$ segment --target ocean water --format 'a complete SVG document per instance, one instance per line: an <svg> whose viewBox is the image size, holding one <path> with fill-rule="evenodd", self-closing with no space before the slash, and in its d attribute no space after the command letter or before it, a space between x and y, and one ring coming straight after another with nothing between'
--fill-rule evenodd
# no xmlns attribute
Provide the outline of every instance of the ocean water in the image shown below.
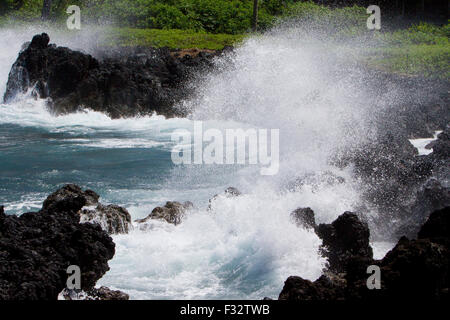
<svg viewBox="0 0 450 320"><path fill-rule="evenodd" d="M181 103L192 112L188 119L167 119L156 115L138 118L112 120L103 114L87 110L76 114L54 116L47 109L44 101L34 99L27 93L9 104L0 104L0 201L8 214L18 214L39 209L46 196L66 183L74 183L97 192L102 203L126 206L134 219L146 217L155 206L163 205L167 201L193 201L194 207L181 224L175 226L153 220L148 230L143 231L136 225L129 234L114 236L116 255L110 262L111 270L97 283L128 292L132 299L259 299L265 296L277 298L287 276L298 275L314 281L320 275L326 261L317 252L322 241L311 231L295 226L289 214L298 207L310 207L316 212L316 221L329 223L345 211L361 207L360 182L354 178L351 169L341 170L329 164L335 153L364 142L375 133L370 123L373 112L370 101L376 100L380 103L380 97L372 97L358 69L344 68L334 59L343 54L327 43L305 43L294 28L249 39L231 55L217 61L215 69L192 82L196 94ZM280 170L276 176L261 176L257 165L206 165L176 166L171 160L171 151L176 144L171 139L172 131L182 128L192 130L194 120L204 121L204 127L224 130L230 128L280 129ZM20 30L0 30L0 49L0 93L4 92L9 71L22 44L43 29L37 27ZM93 32L78 33L75 37L47 30L53 42L90 52L98 38ZM229 186L237 187L244 195L236 198L219 197L208 212L208 200ZM393 245L388 243L374 243L376 255L381 258ZM362 213L369 223L376 218L377 212L369 211ZM381 102L387 106L396 95L388 95ZM345 182L336 182L335 176L343 177Z"/></svg>

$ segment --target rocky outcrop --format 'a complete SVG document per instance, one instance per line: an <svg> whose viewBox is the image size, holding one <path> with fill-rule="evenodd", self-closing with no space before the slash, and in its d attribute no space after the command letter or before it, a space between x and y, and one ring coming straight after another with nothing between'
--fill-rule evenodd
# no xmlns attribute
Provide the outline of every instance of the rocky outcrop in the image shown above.
<svg viewBox="0 0 450 320"><path fill-rule="evenodd" d="M90 298L87 300L129 300L129 295L121 291L117 290L112 290L106 287L102 286L99 288L95 288L89 291L88 294Z"/></svg>
<svg viewBox="0 0 450 320"><path fill-rule="evenodd" d="M50 109L57 114L61 114L78 111L81 107L107 113L112 118L137 116L155 112L168 117L179 116L184 116L186 112L173 108L174 104L181 99L186 97L187 91L183 84L190 74L211 64L211 59L217 54L208 52L200 53L194 57L188 54L176 57L167 49L135 48L118 52L98 54L103 58L99 60L90 55L49 44L49 36L45 33L33 37L31 43L25 45L11 69L4 98L5 102L11 101L18 93L24 93L31 88L36 97L47 98Z"/></svg>
<svg viewBox="0 0 450 320"><path fill-rule="evenodd" d="M213 202L219 198L221 196L228 198L236 197L242 195L242 194L237 188L233 187L227 187L229 188L225 189L223 193L214 195L210 200L209 198L209 202L207 210L211 210Z"/></svg>
<svg viewBox="0 0 450 320"><path fill-rule="evenodd" d="M90 206L97 205L99 200L100 196L91 190L87 190L83 191L80 187L74 184L67 184L50 195L44 200L42 209L48 209L55 204L60 202L65 199L68 198L80 197L85 199L85 205Z"/></svg>
<svg viewBox="0 0 450 320"><path fill-rule="evenodd" d="M80 214L82 224L87 222L99 224L102 228L110 234L128 233L132 227L130 214L126 209L116 205L102 205L99 201L100 196L91 190L87 190L83 191L79 186L72 184L68 184L59 189L47 197L43 205L43 209L48 209L66 198L79 197L84 199L87 207L92 207L90 208L84 208L78 212Z"/></svg>
<svg viewBox="0 0 450 320"><path fill-rule="evenodd" d="M74 290L65 288L59 295L59 300L129 300L129 295L121 291L117 290L112 290L107 287L102 286L99 288L93 288L87 292L80 290Z"/></svg>
<svg viewBox="0 0 450 320"><path fill-rule="evenodd" d="M370 232L367 224L361 221L356 214L350 212L346 212L341 215L331 224L319 224L316 229L317 235L322 239L323 243L321 249L322 254L328 258L328 269L336 273L344 272L349 259L356 256L365 258L372 259L373 255L372 249L369 244Z"/></svg>
<svg viewBox="0 0 450 320"><path fill-rule="evenodd" d="M193 208L193 204L189 201L182 203L174 201L175 202L168 202L162 207L158 207L154 208L150 214L145 218L136 220L135 222L142 224L152 219L163 220L167 222L175 225L180 224L187 210Z"/></svg>
<svg viewBox="0 0 450 320"><path fill-rule="evenodd" d="M54 201L49 202L38 212L29 212L18 216L5 214L2 207L0 211L0 300L55 300L65 287L68 276L67 269L70 265L79 265L81 272L81 286L83 290L89 290L93 288L96 282L100 278L109 270L108 261L114 256L115 246L110 236L97 225L80 223L79 211L87 203L84 197L73 194L59 199L54 195Z"/></svg>
<svg viewBox="0 0 450 320"><path fill-rule="evenodd" d="M344 271L340 274L326 274L313 282L297 277L289 277L286 281L283 289L278 298L284 300L334 300L351 299L375 301L380 300L404 299L411 300L435 299L444 301L448 299L449 279L448 267L449 263L449 224L450 206L432 213L419 232L419 240L409 240L405 237L401 238L396 246L380 261L373 260L368 256L355 255L347 259ZM367 286L367 268L370 264L380 267L381 288L369 290Z"/></svg>
<svg viewBox="0 0 450 320"><path fill-rule="evenodd" d="M305 208L298 208L291 213L291 217L297 225L297 226L301 226L305 228L316 228L316 225L314 212L311 208L307 207Z"/></svg>
<svg viewBox="0 0 450 320"><path fill-rule="evenodd" d="M102 229L106 231L110 234L125 234L129 232L132 227L131 220L131 216L126 209L116 205L109 205L105 206L99 203L95 209L83 209L80 214L81 214L81 222L85 222L96 223L100 225Z"/></svg>

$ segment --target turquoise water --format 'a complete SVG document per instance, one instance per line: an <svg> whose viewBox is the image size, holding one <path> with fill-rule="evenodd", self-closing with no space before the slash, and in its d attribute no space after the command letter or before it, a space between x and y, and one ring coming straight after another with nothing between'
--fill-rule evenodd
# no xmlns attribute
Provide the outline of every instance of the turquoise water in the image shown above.
<svg viewBox="0 0 450 320"><path fill-rule="evenodd" d="M315 211L317 223L331 222L339 215L360 205L360 184L353 176L351 168L341 170L328 163L334 152L359 143L371 134L370 117L375 111L369 109L367 91L357 74L349 74L349 70L337 70L329 48L322 50L304 45L295 31L249 39L228 59L217 61L215 70L192 82L197 94L181 103L192 112L189 119L168 119L158 116L113 120L100 113L89 111L56 117L47 110L44 102L25 95L8 105L0 104L0 200L9 215L38 210L46 196L66 183L75 183L98 192L101 203L121 205L128 209L133 220L147 216L155 206L163 205L167 201L192 201L195 207L180 225L175 226L159 221L151 221L147 229L142 231L137 223L129 234L113 236L117 253L109 263L111 269L97 284L125 291L134 299L240 299L269 297L276 298L288 276L297 275L313 280L319 277L325 262L318 252L321 241L312 231L296 227L289 215L296 208L309 206ZM192 130L194 120L203 120L206 129L249 128L280 129L280 170L275 176L262 176L257 165L203 165L175 166L171 160L171 152L175 144L170 137L175 129ZM23 42L42 29L37 27L23 30L0 30L0 47L10 50L0 50L0 92L4 92L9 70ZM74 38L49 32L52 41L75 48L81 47L88 51L96 35L88 30ZM206 210L209 199L231 185L243 191L243 196L232 198L220 197L214 202L210 211ZM330 174L344 177L345 183L330 183ZM340 72L341 82L333 81L329 74ZM367 212L369 218L377 212Z"/></svg>

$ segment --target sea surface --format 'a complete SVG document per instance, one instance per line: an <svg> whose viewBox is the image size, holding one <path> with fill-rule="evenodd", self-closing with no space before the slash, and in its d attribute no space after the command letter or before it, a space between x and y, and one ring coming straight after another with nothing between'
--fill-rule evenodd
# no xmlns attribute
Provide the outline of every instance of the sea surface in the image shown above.
<svg viewBox="0 0 450 320"><path fill-rule="evenodd" d="M296 275L313 280L320 276L326 261L317 252L322 241L312 231L297 227L290 217L290 212L299 207L310 207L315 211L317 223L329 223L344 212L359 207L361 186L350 169L341 170L330 164L330 159L336 151L365 141L374 131L368 124L373 111L367 108L368 90L360 80L360 75L337 69L333 56L319 46L306 47L294 30L282 36L276 33L249 39L231 56L216 62L216 69L194 81L196 95L181 103L192 112L188 119L167 119L156 115L137 118L112 120L103 114L87 110L75 114L55 116L47 108L44 100L36 100L26 93L9 104L0 104L0 204L4 205L7 215L39 210L45 197L65 184L74 183L97 192L103 204L117 204L128 209L134 220L148 215L154 207L162 205L167 201L192 201L195 207L178 226L154 220L148 230L140 230L137 223L129 234L113 236L117 255L109 262L111 269L97 284L125 291L134 299L260 299L266 296L276 298L288 276ZM177 143L170 138L176 129L193 130L193 121L203 121L204 127L225 130L229 128L280 129L280 170L276 176L261 176L258 165L175 165L171 159L171 152ZM24 29L0 29L0 94L4 92L9 71L23 43L39 32L48 31L53 42L89 52L95 47L96 35L88 30L73 36L37 27ZM219 197L209 212L208 200L230 186L237 187L244 195L234 198ZM393 244L376 241L374 245L376 256L381 257ZM374 211L364 212L369 223L378 214ZM333 81L331 74L339 74L341 81ZM336 176L343 177L345 182L336 182Z"/></svg>

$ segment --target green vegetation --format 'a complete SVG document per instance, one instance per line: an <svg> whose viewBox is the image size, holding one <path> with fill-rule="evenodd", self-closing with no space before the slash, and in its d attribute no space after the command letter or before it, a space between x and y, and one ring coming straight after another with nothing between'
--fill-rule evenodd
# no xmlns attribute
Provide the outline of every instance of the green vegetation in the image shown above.
<svg viewBox="0 0 450 320"><path fill-rule="evenodd" d="M448 24L441 27L425 23L421 23L407 29L384 33L378 33L377 38L379 46L371 49L366 52L366 58L369 65L390 71L406 74L417 75L422 75L428 77L446 79L450 79L450 44L449 40L450 32L450 25Z"/></svg>
<svg viewBox="0 0 450 320"><path fill-rule="evenodd" d="M75 4L81 7L83 21L104 25L111 30L106 41L107 45L129 46L134 45L177 48L221 49L228 45L234 45L242 41L251 28L252 8L253 0L53 0L51 15L53 23L64 23L67 16L65 10L68 5ZM281 22L289 25L296 21L303 21L302 25L316 37L332 38L345 47L346 39L356 38L365 43L370 43L370 46L354 47L347 48L363 61L374 67L406 74L418 74L432 77L449 78L450 46L449 42L450 30L449 24L440 27L431 24L421 23L410 28L391 32L383 30L379 31L369 31L366 26L367 14L365 8L356 6L335 9L323 6L307 1L283 0L260 0L259 23L259 30L263 31ZM0 4L0 26L11 23L35 22L40 19L43 0L3 0Z"/></svg>
<svg viewBox="0 0 450 320"><path fill-rule="evenodd" d="M244 35L215 34L199 33L183 30L178 30L174 29L170 30L146 29L124 28L112 28L106 40L106 45L133 46L141 46L164 47L183 49L195 48L202 49L220 50L227 46L235 45L244 39Z"/></svg>

